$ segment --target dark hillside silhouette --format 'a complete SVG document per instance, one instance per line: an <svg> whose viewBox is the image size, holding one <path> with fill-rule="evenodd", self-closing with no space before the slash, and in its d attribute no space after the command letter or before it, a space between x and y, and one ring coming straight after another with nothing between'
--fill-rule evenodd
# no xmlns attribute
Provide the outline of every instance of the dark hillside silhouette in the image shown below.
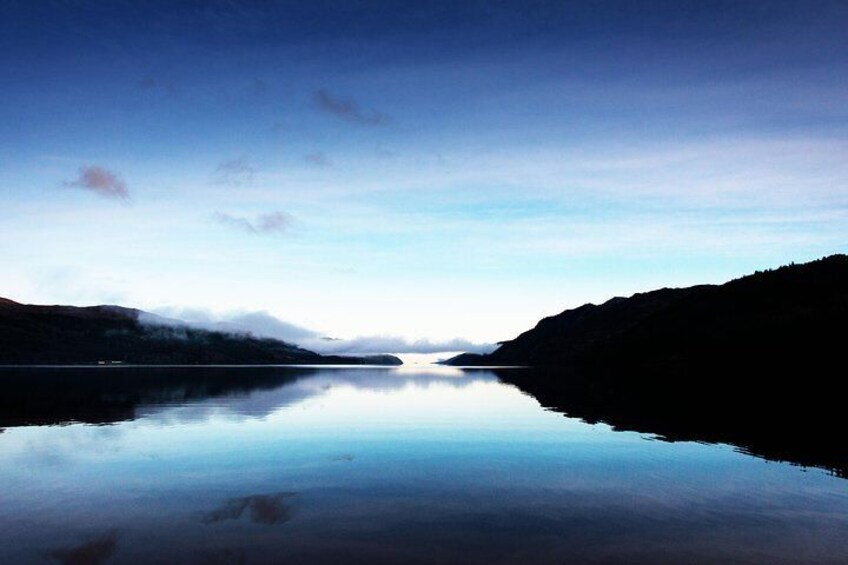
<svg viewBox="0 0 848 565"><path fill-rule="evenodd" d="M694 370L745 366L756 371L768 368L807 370L844 359L840 353L848 336L848 256L835 255L816 261L753 274L719 286L707 285L678 289L663 289L622 298L614 298L600 305L588 304L542 320L534 328L503 344L491 354L448 360L449 364L619 367L652 369L656 374L683 376Z"/></svg>
<svg viewBox="0 0 848 565"><path fill-rule="evenodd" d="M837 255L811 262L757 273L717 286L706 285L680 289L664 289L577 308L540 321L536 327L507 342L490 355L461 355L447 362L459 365L536 366L533 370L497 370L500 377L536 397L543 405L589 421L604 421L618 428L659 434L668 438L730 443L752 453L773 459L826 467L843 476L848 475L848 452L838 440L846 430L844 397L846 348L848 341L848 256Z"/></svg>
<svg viewBox="0 0 848 565"><path fill-rule="evenodd" d="M23 305L7 299L0 299L0 364L93 364L101 361L140 364L400 364L400 359L388 355L357 357L322 355L276 339L260 338L251 335L209 331L190 327L137 310L115 306L80 307Z"/></svg>

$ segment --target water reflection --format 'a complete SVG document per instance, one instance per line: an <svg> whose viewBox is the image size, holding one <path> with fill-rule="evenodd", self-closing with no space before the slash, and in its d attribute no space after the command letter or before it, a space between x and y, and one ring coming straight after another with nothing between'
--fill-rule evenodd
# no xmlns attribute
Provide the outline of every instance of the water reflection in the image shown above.
<svg viewBox="0 0 848 565"><path fill-rule="evenodd" d="M527 372L510 372L375 368L239 368L0 370L4 391L0 406L0 524L6 542L0 543L0 563L41 563L47 558L64 563L335 563L554 563L847 562L848 482L817 472L804 473L787 465L769 464L720 445L647 441L651 436L615 431L541 408L540 402L583 418L621 425L636 420L602 410L603 404L530 386ZM646 421L644 431L665 433L655 422Z"/></svg>
<svg viewBox="0 0 848 565"><path fill-rule="evenodd" d="M448 367L436 367L424 369L394 368L333 369L294 367L200 367L20 368L0 368L0 428L31 425L59 425L73 423L105 424L132 420L168 411L168 417L184 420L203 420L213 410L222 408L234 415L262 418L277 409L327 392L333 387L343 384L387 392L407 386L412 378L417 384L444 383L461 387L469 384L462 370ZM484 372L475 379L495 380L494 374Z"/></svg>
<svg viewBox="0 0 848 565"><path fill-rule="evenodd" d="M182 406L212 398L246 398L258 391L274 390L303 378L317 373L318 369L300 368L246 368L237 370L220 368L115 368L0 368L0 383L3 393L0 397L0 427L31 425L56 425L77 422L97 424L132 420L137 418L141 407Z"/></svg>
<svg viewBox="0 0 848 565"><path fill-rule="evenodd" d="M197 565L242 565L248 563L247 558L247 554L245 550L240 548L223 548L212 550L203 550L199 552L196 561Z"/></svg>
<svg viewBox="0 0 848 565"><path fill-rule="evenodd" d="M418 388L438 384L461 388L475 382L499 380L514 385L546 407L590 423L605 422L617 430L629 430L658 435L665 439L734 444L745 452L768 459L824 468L841 477L848 476L848 450L833 439L839 426L828 412L806 404L794 407L792 416L778 414L766 403L747 402L740 407L703 399L682 404L676 399L670 401L659 391L618 390L604 386L593 386L594 378L541 369L464 370L437 366L419 367L335 369L294 367L250 367L234 368L184 367L160 368L28 368L0 369L0 434L7 427L33 425L60 425L72 423L108 424L144 418L164 424L198 422L223 413L233 418L265 418L281 408L329 393L334 387L345 386L389 393L407 387L412 380ZM335 460L352 460L351 454L342 454ZM829 426L834 433L820 433Z"/></svg>
<svg viewBox="0 0 848 565"><path fill-rule="evenodd" d="M118 539L117 531L110 531L90 539L81 544L75 546L59 548L50 551L45 555L49 559L57 560L64 565L97 565L103 563L113 555L115 551Z"/></svg>
<svg viewBox="0 0 848 565"><path fill-rule="evenodd" d="M821 467L840 477L848 477L848 451L842 441L845 429L842 401L837 398L806 400L801 389L796 395L769 395L769 389L797 379L797 375L785 375L777 382L758 387L728 389L685 383L675 390L650 386L650 375L629 374L627 379L616 379L640 384L629 386L610 386L609 381L594 374L548 369L518 370L495 369L494 373L504 382L513 384L548 408L590 423L605 422L615 429L655 434L668 441L695 441L730 444L749 454L775 461L784 461L803 466ZM738 379L742 384L752 381L751 375L739 374Z"/></svg>
<svg viewBox="0 0 848 565"><path fill-rule="evenodd" d="M292 506L286 502L297 493L284 492L275 494L255 495L229 499L216 509L202 514L200 521L205 524L213 524L227 520L239 520L247 511L251 522L258 524L271 525L281 524L289 521L292 513Z"/></svg>

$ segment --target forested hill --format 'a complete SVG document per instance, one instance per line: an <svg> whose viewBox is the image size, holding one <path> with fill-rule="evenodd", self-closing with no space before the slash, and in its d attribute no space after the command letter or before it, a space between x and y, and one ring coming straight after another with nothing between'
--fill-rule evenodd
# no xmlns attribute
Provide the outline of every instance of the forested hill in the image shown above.
<svg viewBox="0 0 848 565"><path fill-rule="evenodd" d="M719 285L706 285L675 289L662 289L625 298L614 298L600 305L588 304L541 320L534 328L503 344L490 355L464 355L447 362L465 365L616 365L685 372L702 367L742 362L755 366L804 367L825 360L835 361L842 355L848 332L848 255L834 255L816 261L759 272Z"/></svg>
<svg viewBox="0 0 848 565"><path fill-rule="evenodd" d="M254 337L250 334L211 331L195 328L175 320L168 320L139 310L113 306L85 307L24 305L0 297L0 364L95 364L102 361L135 364L379 364L397 365L402 363L398 358L388 355L356 357L322 355L276 339Z"/></svg>

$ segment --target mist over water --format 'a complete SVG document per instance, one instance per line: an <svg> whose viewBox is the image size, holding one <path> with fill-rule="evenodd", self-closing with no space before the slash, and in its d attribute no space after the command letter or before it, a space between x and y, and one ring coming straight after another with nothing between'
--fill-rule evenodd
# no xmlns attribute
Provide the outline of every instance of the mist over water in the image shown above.
<svg viewBox="0 0 848 565"><path fill-rule="evenodd" d="M8 541L0 549L1 563L279 563L283 562L526 563L706 563L727 561L780 563L848 561L848 482L823 470L773 462L747 455L728 445L660 441L649 433L617 432L604 423L591 424L542 407L537 399L506 383L510 372L427 366L393 368L204 368L2 369L3 400L0 406L0 530ZM25 399L42 408L33 412Z"/></svg>

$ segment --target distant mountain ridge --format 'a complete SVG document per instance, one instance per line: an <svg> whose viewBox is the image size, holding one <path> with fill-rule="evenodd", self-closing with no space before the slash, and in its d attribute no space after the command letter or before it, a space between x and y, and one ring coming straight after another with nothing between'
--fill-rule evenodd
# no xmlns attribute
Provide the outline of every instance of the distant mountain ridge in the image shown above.
<svg viewBox="0 0 848 565"><path fill-rule="evenodd" d="M276 339L255 337L249 334L222 332L194 328L177 320L167 319L136 309L107 305L89 307L25 305L0 297L0 364L95 364L99 362L160 365L165 364L366 364L401 365L401 360L389 354L359 357L322 355Z"/></svg>
<svg viewBox="0 0 848 565"><path fill-rule="evenodd" d="M508 341L489 355L463 354L445 362L454 365L516 365L637 366L665 372L687 371L695 367L714 365L718 358L748 360L759 365L794 363L804 365L824 357L836 358L848 335L848 255L834 255L813 262L760 272L719 285L703 285L677 289L666 288L625 298L617 297L599 305L588 304L541 320L535 327Z"/></svg>

